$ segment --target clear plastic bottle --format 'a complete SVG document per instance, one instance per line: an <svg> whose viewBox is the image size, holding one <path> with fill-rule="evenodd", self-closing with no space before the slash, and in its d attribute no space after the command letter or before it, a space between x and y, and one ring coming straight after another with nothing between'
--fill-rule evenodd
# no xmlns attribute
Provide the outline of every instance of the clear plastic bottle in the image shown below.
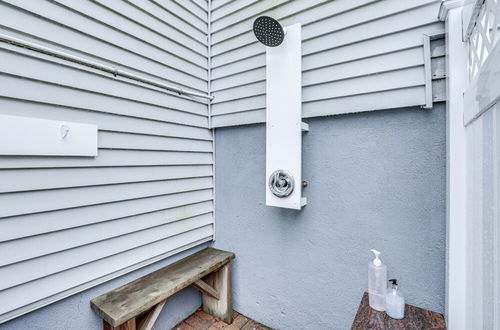
<svg viewBox="0 0 500 330"><path fill-rule="evenodd" d="M394 279L389 280L392 284L386 295L386 313L392 318L396 319L400 319L404 318L405 305L405 301L403 295L398 289L397 281L398 280Z"/></svg>
<svg viewBox="0 0 500 330"><path fill-rule="evenodd" d="M376 250L372 249L371 251L375 254L375 259L368 264L368 283L369 303L370 307L378 311L385 311L385 303L387 284L387 268L385 264L383 264L379 258L380 252Z"/></svg>

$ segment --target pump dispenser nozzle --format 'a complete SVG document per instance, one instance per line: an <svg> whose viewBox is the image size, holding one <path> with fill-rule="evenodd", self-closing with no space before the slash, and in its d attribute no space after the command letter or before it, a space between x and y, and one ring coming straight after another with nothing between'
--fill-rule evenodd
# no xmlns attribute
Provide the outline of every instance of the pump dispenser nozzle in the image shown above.
<svg viewBox="0 0 500 330"><path fill-rule="evenodd" d="M391 288L393 289L397 289L398 285L397 284L397 279L390 279L389 282L391 282Z"/></svg>
<svg viewBox="0 0 500 330"><path fill-rule="evenodd" d="M382 263L380 259L379 260L380 251L373 249L371 249L371 252L373 252L375 256L375 260L374 258L373 263L375 266L380 266Z"/></svg>

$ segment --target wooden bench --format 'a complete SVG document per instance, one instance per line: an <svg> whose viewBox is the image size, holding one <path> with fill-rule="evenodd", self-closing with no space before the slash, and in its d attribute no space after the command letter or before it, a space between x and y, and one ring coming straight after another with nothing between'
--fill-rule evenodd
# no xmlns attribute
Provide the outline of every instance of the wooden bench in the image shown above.
<svg viewBox="0 0 500 330"><path fill-rule="evenodd" d="M432 329L447 329L443 315L439 313L427 310L410 305L405 305L405 317L401 320L392 319L384 312L380 312L373 309L369 306L368 293L365 292L361 302L351 329L354 330L363 330L367 329L380 330L397 330Z"/></svg>
<svg viewBox="0 0 500 330"><path fill-rule="evenodd" d="M133 330L137 329L144 330L151 329L155 321L159 315L165 303L166 299L179 291L191 285L203 292L203 310L231 325L233 318L231 283L231 274L230 261L235 257L234 253L211 248L207 248L192 255L116 289L91 300L91 307L97 314L103 318L103 328L108 329Z"/></svg>

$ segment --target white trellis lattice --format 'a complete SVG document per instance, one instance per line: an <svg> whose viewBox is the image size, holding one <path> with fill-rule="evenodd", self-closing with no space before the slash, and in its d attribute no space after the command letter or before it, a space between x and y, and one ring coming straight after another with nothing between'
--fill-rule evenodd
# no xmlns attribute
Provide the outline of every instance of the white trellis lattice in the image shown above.
<svg viewBox="0 0 500 330"><path fill-rule="evenodd" d="M484 1L477 17L471 24L475 24L471 34L468 39L469 45L469 79L473 79L497 42L500 36L500 33L497 33L500 27L500 0L482 0Z"/></svg>

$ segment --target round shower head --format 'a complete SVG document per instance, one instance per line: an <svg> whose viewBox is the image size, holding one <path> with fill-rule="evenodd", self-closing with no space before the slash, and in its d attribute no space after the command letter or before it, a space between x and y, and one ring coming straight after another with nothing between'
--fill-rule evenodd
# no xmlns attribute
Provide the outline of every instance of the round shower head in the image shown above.
<svg viewBox="0 0 500 330"><path fill-rule="evenodd" d="M278 21L270 17L266 16L260 16L254 21L253 28L254 33L257 39L266 46L273 47L279 46L283 42L284 38L284 30Z"/></svg>

